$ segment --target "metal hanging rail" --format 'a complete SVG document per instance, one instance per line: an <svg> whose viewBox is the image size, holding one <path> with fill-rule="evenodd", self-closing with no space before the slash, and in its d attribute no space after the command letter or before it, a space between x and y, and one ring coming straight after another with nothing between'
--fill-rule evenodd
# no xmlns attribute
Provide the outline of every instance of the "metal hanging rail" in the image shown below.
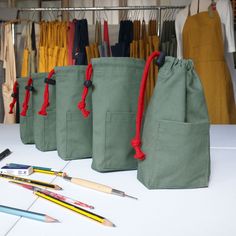
<svg viewBox="0 0 236 236"><path fill-rule="evenodd" d="M112 6L110 7L76 7L60 8L52 7L34 8L18 8L19 11L107 11L126 10L157 10L176 9L181 9L185 7L186 6L123 6L125 7L119 6Z"/></svg>
<svg viewBox="0 0 236 236"><path fill-rule="evenodd" d="M182 9L186 7L184 6L158 6L154 5L152 6L120 6L100 7L67 7L69 8L62 7L56 8L57 7L52 7L32 8L18 8L18 12L23 11L48 11L93 11L115 11L138 10L157 10L158 14L158 19L157 17L158 23L158 27L157 31L159 36L161 31L162 10L175 9Z"/></svg>

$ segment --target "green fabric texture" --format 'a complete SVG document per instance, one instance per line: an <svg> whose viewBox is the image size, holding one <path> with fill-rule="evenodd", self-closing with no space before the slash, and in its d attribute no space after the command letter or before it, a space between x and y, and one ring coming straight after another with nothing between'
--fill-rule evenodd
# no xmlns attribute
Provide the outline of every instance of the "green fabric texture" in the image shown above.
<svg viewBox="0 0 236 236"><path fill-rule="evenodd" d="M42 151L49 151L56 150L56 86L54 85L50 85L49 83L49 101L50 105L47 109L47 116L43 116L38 114L39 109L40 110L44 100L44 89L45 85L44 81L48 74L46 73L37 73L32 75L34 91L33 92L33 97L34 119L34 137L36 148ZM53 76L53 79L55 79L55 76Z"/></svg>
<svg viewBox="0 0 236 236"><path fill-rule="evenodd" d="M93 88L92 98L93 116L93 156L92 167L93 169L101 172L127 170L137 169L137 161L133 159L134 152L130 144L130 142L135 133L135 116L137 108L138 93L145 62L139 59L125 58L99 58L97 59L92 59L93 75L92 74Z"/></svg>
<svg viewBox="0 0 236 236"><path fill-rule="evenodd" d="M158 81L156 86L145 116L143 129L142 142L142 150L146 155L146 159L138 162L138 178L148 189L169 188L193 188L208 187L210 172L210 154L208 113L202 87L199 79L195 71L191 60L180 60L170 57L166 57L166 62L160 69L158 76Z"/></svg>
<svg viewBox="0 0 236 236"><path fill-rule="evenodd" d="M25 144L34 144L34 140L33 123L33 116L32 97L32 92L30 92L31 94L30 99L28 105L28 110L26 116L21 116L20 114L20 135L21 141ZM19 91L19 112L23 111L22 110L22 106L24 101L25 95L25 87L29 78L25 78L27 77L23 78L19 78L17 79Z"/></svg>
<svg viewBox="0 0 236 236"><path fill-rule="evenodd" d="M64 67L55 67L56 77L56 105L56 130L57 148L58 154L62 159L66 160L70 160L86 158L92 156L92 114L85 120L77 106L77 105L80 100L84 85L85 78L85 74L86 66L68 66ZM90 90L86 100L87 107L90 111L91 108L91 92Z"/></svg>

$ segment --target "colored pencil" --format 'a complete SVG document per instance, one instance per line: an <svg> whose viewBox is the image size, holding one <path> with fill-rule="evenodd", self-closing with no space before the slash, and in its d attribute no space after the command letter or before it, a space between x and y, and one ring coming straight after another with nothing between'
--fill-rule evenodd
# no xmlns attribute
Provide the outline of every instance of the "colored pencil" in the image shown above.
<svg viewBox="0 0 236 236"><path fill-rule="evenodd" d="M32 185L20 183L14 181L10 181L8 182L13 183L30 190L33 191L40 191L53 197L54 197L59 200L65 201L65 202L76 206L80 206L85 208L94 209L94 207L92 206L77 200L75 200L73 199L60 194L56 193L43 189L36 187Z"/></svg>
<svg viewBox="0 0 236 236"><path fill-rule="evenodd" d="M0 174L0 177L7 179L8 179L18 182L28 183L34 185L41 186L54 189L58 190L62 190L62 188L57 185L52 184L45 182L43 182L36 180L25 178L20 177L11 175L4 174Z"/></svg>
<svg viewBox="0 0 236 236"><path fill-rule="evenodd" d="M53 175L60 176L62 177L64 173L65 172L61 172L50 170L45 170L41 169L33 168L34 172L40 173Z"/></svg>
<svg viewBox="0 0 236 236"><path fill-rule="evenodd" d="M48 195L40 191L35 191L34 194L38 196L54 203L64 207L82 215L100 223L106 226L115 227L115 225L111 222L105 218L101 216L86 210L77 206L72 205L63 201L59 200L54 197Z"/></svg>
<svg viewBox="0 0 236 236"><path fill-rule="evenodd" d="M2 205L0 205L0 212L6 213L9 214L23 217L31 219L45 222L50 223L55 222L59 222L58 220L51 217L47 215L35 212L24 210L16 208L6 206Z"/></svg>
<svg viewBox="0 0 236 236"><path fill-rule="evenodd" d="M11 163L7 164L8 166L13 167L23 166L24 167L30 166L32 165L20 164L14 163ZM35 169L46 170L51 171L52 169L51 168L43 167L36 166L32 166L34 170Z"/></svg>

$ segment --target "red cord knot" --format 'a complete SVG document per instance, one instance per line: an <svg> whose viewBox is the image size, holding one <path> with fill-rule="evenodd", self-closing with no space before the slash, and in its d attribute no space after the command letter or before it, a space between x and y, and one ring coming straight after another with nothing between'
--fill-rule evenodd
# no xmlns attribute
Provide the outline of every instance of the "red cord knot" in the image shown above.
<svg viewBox="0 0 236 236"><path fill-rule="evenodd" d="M38 113L38 114L43 116L47 116L46 107L45 109L41 109Z"/></svg>
<svg viewBox="0 0 236 236"><path fill-rule="evenodd" d="M46 103L43 104L41 109L38 113L38 114L43 116L47 116L47 108L50 104L48 103L50 102Z"/></svg>
<svg viewBox="0 0 236 236"><path fill-rule="evenodd" d="M27 110L28 110L28 106L27 105L23 105L23 108L20 114L22 116L26 116Z"/></svg>
<svg viewBox="0 0 236 236"><path fill-rule="evenodd" d="M15 102L14 104L13 102L9 105L10 107L9 114L13 114L13 110Z"/></svg>
<svg viewBox="0 0 236 236"><path fill-rule="evenodd" d="M138 139L134 138L131 142L132 147L134 148L136 153L135 152L134 158L138 159L139 160L144 160L145 158L145 153L143 153L143 151L141 149L141 141Z"/></svg>
<svg viewBox="0 0 236 236"><path fill-rule="evenodd" d="M13 96L13 101L11 102L9 106L10 110L9 109L9 114L13 114L14 113L13 110L15 105L17 101L18 93L17 89L18 85L18 83L16 80L13 86L13 92L11 96L12 98Z"/></svg>
<svg viewBox="0 0 236 236"><path fill-rule="evenodd" d="M87 104L83 101L80 101L78 105L79 110L81 111L83 116L86 118L89 116L90 113L91 112L85 109L86 105Z"/></svg>

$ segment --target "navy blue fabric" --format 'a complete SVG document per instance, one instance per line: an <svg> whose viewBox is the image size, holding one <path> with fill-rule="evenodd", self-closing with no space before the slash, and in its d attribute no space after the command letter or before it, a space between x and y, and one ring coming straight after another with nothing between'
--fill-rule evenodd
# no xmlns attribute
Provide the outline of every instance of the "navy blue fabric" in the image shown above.
<svg viewBox="0 0 236 236"><path fill-rule="evenodd" d="M73 54L72 56L74 60L75 58L75 65L85 65L87 64L87 60L86 51L85 47L89 45L88 26L87 19L84 19L80 20L74 20L75 26L74 42L73 49Z"/></svg>

